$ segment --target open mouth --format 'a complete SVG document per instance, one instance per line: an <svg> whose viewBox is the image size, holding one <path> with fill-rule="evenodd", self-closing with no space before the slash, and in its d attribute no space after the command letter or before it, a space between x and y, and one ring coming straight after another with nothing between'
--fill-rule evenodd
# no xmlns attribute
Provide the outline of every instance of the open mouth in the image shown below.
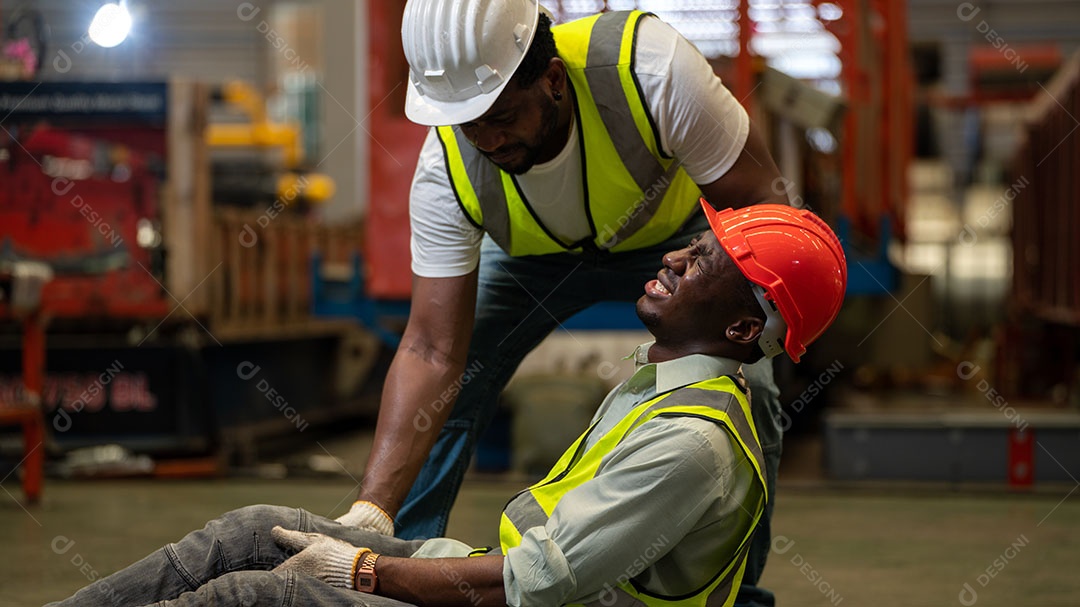
<svg viewBox="0 0 1080 607"><path fill-rule="evenodd" d="M646 294L654 297L663 298L670 297L671 294L664 285L657 280L654 279L645 284L645 288Z"/></svg>
<svg viewBox="0 0 1080 607"><path fill-rule="evenodd" d="M674 284L669 286L670 280L661 272L656 279L649 281L645 286L646 294L658 298L665 298L670 297L676 288Z"/></svg>

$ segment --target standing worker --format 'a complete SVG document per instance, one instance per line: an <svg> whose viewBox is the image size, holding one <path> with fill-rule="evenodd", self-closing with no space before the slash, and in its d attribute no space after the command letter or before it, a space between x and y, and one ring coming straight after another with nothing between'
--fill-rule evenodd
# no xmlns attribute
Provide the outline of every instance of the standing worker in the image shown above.
<svg viewBox="0 0 1080 607"><path fill-rule="evenodd" d="M410 196L413 287L410 318L385 382L375 438L357 502L337 521L349 525L409 538L440 537L478 439L495 412L498 396L525 355L566 319L600 301L636 301L642 283L654 275L657 256L683 247L710 226L697 204L701 195L716 209L788 201L771 187L781 175L747 114L693 45L656 17L636 11L604 13L554 27L535 0L409 0L402 20L403 47L410 69L405 113L412 121L432 127L420 154ZM772 593L755 588L769 550L769 520L781 447L778 394L769 359L744 368L765 460L769 507L755 536L738 605L773 605Z"/></svg>

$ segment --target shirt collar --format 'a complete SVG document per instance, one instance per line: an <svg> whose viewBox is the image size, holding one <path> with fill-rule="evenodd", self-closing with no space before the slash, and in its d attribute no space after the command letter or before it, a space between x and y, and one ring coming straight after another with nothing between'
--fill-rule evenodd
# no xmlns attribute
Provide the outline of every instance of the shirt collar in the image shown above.
<svg viewBox="0 0 1080 607"><path fill-rule="evenodd" d="M741 362L730 358L698 354L694 354L659 363L649 363L648 358L648 351L655 342L648 342L637 347L632 356L638 369L647 364L656 365L656 390L658 394L679 388L694 383L727 375L741 375Z"/></svg>

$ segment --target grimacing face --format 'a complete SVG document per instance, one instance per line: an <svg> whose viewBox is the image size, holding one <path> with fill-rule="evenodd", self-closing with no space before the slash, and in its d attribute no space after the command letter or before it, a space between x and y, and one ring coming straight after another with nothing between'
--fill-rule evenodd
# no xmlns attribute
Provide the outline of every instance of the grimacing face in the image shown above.
<svg viewBox="0 0 1080 607"><path fill-rule="evenodd" d="M685 248L663 255L663 266L655 279L646 283L643 296L637 301L637 315L659 342L705 345L721 339L728 327L747 315L732 293L739 288L745 288L746 279L710 230L706 230Z"/></svg>

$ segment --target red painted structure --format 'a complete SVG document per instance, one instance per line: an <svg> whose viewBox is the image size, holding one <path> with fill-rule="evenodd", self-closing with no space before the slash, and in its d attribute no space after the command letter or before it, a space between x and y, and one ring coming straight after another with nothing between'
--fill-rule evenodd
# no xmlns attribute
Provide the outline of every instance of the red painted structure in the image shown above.
<svg viewBox="0 0 1080 607"><path fill-rule="evenodd" d="M0 402L0 426L17 425L21 427L23 442L23 457L20 463L23 469L22 487L26 500L31 504L41 499L45 450L44 441L45 431L41 400L44 384L45 354L45 315L38 310L19 318L22 329L22 397L19 402ZM0 303L0 319L11 316L11 311Z"/></svg>
<svg viewBox="0 0 1080 607"><path fill-rule="evenodd" d="M408 120L403 112L408 74L408 66L402 50L400 32L405 0L387 0L367 3L369 14L369 114L362 124L369 134L369 201L363 250L366 295L372 299L395 300L408 299L411 293L411 267L408 201L412 177L427 129Z"/></svg>
<svg viewBox="0 0 1080 607"><path fill-rule="evenodd" d="M0 171L0 257L43 261L53 266L56 277L42 293L43 304L53 316L80 318L164 318L170 311L170 299L154 275L150 249L138 245L137 228L140 220L160 221L158 200L161 181L152 171L146 154L127 146L46 126L31 128L21 140L7 140Z"/></svg>

